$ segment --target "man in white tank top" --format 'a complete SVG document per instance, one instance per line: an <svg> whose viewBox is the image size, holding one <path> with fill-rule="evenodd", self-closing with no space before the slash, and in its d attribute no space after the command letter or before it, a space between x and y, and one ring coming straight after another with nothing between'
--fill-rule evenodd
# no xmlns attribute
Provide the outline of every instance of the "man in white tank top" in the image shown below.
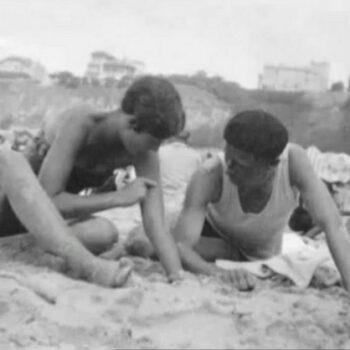
<svg viewBox="0 0 350 350"><path fill-rule="evenodd" d="M283 230L287 223L293 210L297 205L298 194L302 198L314 220L325 232L330 249L341 275L345 288L350 290L350 239L336 206L325 186L315 173L303 148L294 144L288 144L288 132L278 119L270 114L260 110L253 110L240 113L229 120L224 132L224 138L226 142L224 153L207 161L193 176L187 190L184 204L174 231L183 265L192 272L218 276L233 283L238 289L249 290L255 287L255 279L247 270L226 271L215 266L213 262L217 259L227 259L248 261L268 258L280 253Z"/></svg>

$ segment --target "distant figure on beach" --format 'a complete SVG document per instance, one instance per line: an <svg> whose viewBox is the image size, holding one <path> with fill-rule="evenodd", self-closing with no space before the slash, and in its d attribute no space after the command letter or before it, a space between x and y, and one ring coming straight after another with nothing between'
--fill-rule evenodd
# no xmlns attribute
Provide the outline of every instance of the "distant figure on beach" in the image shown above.
<svg viewBox="0 0 350 350"><path fill-rule="evenodd" d="M64 218L70 221L70 229L76 238L89 250L95 254L104 253L118 240L118 233L114 225L105 218L94 216L96 212L117 207L124 207L140 203L144 227L170 280L176 280L181 274L181 264L174 240L167 230L164 224L161 188L158 183L160 177L159 170L158 150L162 142L180 132L185 126L185 115L180 96L173 85L165 79L146 75L134 82L126 92L121 103L121 108L110 112L98 112L89 107L79 107L69 110L46 124L40 136L23 152L39 176L40 183ZM39 220L42 213L33 192L41 192L40 197L45 197L35 179L25 165L20 155L12 152L4 155L5 163L13 164L13 169L19 164L25 171L17 183L5 174L1 180L9 186L0 186L3 193L0 206L0 220L1 234L14 234L28 230L42 239L48 241L50 236L50 221L46 221L47 227L37 227L32 222L35 217ZM100 186L110 177L114 169L134 165L138 178L118 191L112 191L86 196L78 195L83 189ZM127 267L119 265L115 262L104 261L99 264L114 265L115 274L126 275ZM60 221L61 229L66 230L59 215L55 213L56 220ZM19 197L28 199L21 203ZM103 282L113 285L115 281ZM32 217L28 218L28 212L32 213ZM67 250L70 244L67 237ZM16 191L15 197L11 191Z"/></svg>
<svg viewBox="0 0 350 350"><path fill-rule="evenodd" d="M340 272L346 289L350 290L350 239L336 206L325 186L314 172L305 152L299 145L288 143L288 132L279 120L272 115L262 110L249 110L238 114L229 120L224 131L224 137L226 144L224 152L208 160L193 176L188 187L183 207L173 232L184 267L193 272L216 276L232 283L240 290L249 290L254 288L256 281L252 274L242 269L227 271L216 266L213 262L217 259L227 259L239 261L251 261L270 258L280 253L283 233L293 210L298 204L298 196L300 195L312 216L315 223L325 232L331 253Z"/></svg>

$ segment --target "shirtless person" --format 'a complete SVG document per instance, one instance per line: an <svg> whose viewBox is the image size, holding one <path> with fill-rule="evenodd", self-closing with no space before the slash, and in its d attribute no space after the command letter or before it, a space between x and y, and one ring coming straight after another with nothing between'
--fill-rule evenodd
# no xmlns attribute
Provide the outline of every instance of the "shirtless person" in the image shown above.
<svg viewBox="0 0 350 350"><path fill-rule="evenodd" d="M0 146L0 221L0 237L17 233L13 228L18 228L19 232L30 231L41 246L45 249L63 258L67 264L77 277L81 277L99 285L115 287L123 285L126 281L131 271L131 265L128 261L112 262L96 257L85 248L72 233L70 229L50 199L42 188L27 161L21 154L5 147Z"/></svg>
<svg viewBox="0 0 350 350"><path fill-rule="evenodd" d="M194 174L188 187L184 204L174 231L183 265L192 272L218 276L231 282L241 290L253 289L256 281L248 271L240 269L229 271L218 268L212 262L218 259L227 259L245 261L269 258L281 252L282 235L293 210L298 204L297 198L300 194L313 219L324 231L331 253L340 272L344 286L348 291L350 287L350 238L343 224L338 211L327 189L314 172L305 152L300 146L288 143L288 134L286 128L272 115L260 110L253 110L243 112L230 119L226 126L224 133L226 144L224 154L212 158Z"/></svg>
<svg viewBox="0 0 350 350"><path fill-rule="evenodd" d="M115 226L106 219L93 216L95 212L117 207L127 206L140 203L144 227L166 271L170 280L177 279L181 272L181 264L174 241L165 228L163 203L161 189L158 185L159 173L158 149L162 141L176 134L183 129L185 122L185 115L179 94L170 82L159 77L146 76L134 82L124 95L120 109L105 113L97 112L88 107L73 109L59 116L46 125L39 139L27 149L25 153L30 162L39 173L40 182L62 215L72 223L71 229L77 238L91 251L98 254L111 247L117 239ZM82 196L78 193L85 188L101 186L110 176L113 170L133 164L139 178L121 190L87 196ZM14 206L10 199L10 206L6 197L11 197L6 191L1 206L2 234L23 232L28 224L10 209Z"/></svg>

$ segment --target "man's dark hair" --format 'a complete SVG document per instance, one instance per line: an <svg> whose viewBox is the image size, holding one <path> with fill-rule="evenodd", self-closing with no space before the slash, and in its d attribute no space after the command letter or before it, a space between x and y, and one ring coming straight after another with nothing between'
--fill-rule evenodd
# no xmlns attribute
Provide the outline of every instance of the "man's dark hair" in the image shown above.
<svg viewBox="0 0 350 350"><path fill-rule="evenodd" d="M185 113L183 109L181 98L174 86L167 80L163 78L152 76L144 76L134 82L126 92L121 104L122 110L127 114L133 115L135 117L131 122L132 127L137 132L146 132L160 139L166 139L180 132L185 127Z"/></svg>
<svg viewBox="0 0 350 350"><path fill-rule="evenodd" d="M224 132L224 138L228 144L240 150L248 153L254 155L255 158L264 160L272 164L278 164L278 158L283 151L288 141L288 132L285 126L275 117L273 115L262 110L249 110L240 113L231 118L226 125Z"/></svg>

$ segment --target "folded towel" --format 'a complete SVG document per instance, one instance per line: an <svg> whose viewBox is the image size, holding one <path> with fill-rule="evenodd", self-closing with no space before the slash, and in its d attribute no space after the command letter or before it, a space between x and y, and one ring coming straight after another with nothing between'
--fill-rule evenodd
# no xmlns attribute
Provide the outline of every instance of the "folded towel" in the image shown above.
<svg viewBox="0 0 350 350"><path fill-rule="evenodd" d="M340 280L340 276L325 242L319 242L315 244L310 240L302 237L294 233L284 233L283 242L282 253L269 259L247 262L239 262L224 260L216 260L216 265L221 268L228 269L242 268L246 269L255 275L261 278L266 278L275 273L288 277L292 281L299 287L306 288L310 283L314 275L317 268L321 267L329 272L327 279L323 284L329 285L330 283L334 284Z"/></svg>

